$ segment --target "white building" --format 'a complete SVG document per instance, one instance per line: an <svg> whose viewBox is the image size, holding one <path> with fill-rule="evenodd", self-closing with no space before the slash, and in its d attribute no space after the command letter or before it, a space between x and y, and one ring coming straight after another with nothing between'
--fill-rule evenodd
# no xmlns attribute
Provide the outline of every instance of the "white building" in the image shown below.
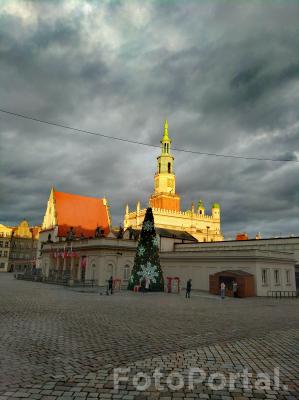
<svg viewBox="0 0 299 400"><path fill-rule="evenodd" d="M249 250L254 249L270 251L275 251L288 252L292 253L295 261L296 286L299 291L299 237L279 237L277 238L258 239L225 241L210 243L197 243L195 246L197 249L215 251L216 250ZM194 246L191 248L194 249Z"/></svg>
<svg viewBox="0 0 299 400"><path fill-rule="evenodd" d="M193 243L189 237L185 236L186 232L177 232L177 236L164 230L159 233L160 259L165 280L167 276L180 278L181 286L185 287L187 279L191 278L193 282L193 289L198 290L209 291L209 277L215 273L228 270L243 271L253 275L255 296L266 296L272 291L283 291L292 292L296 291L295 274L295 261L293 252L280 251L269 249L259 249L252 247L242 247L242 243L239 248L208 248L208 244ZM85 279L94 279L98 286L106 286L110 276L120 280L123 287L126 287L134 262L134 258L138 241L127 239L125 234L125 239L118 239L110 237L93 239L85 239L68 242L44 243L40 260L44 276L53 278L58 277L62 278L66 274L73 281Z"/></svg>

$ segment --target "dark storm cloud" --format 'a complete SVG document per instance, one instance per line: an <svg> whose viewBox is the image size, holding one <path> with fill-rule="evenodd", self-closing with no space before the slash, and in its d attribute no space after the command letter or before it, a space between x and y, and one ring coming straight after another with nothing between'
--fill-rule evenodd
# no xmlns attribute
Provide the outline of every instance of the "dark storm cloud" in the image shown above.
<svg viewBox="0 0 299 400"><path fill-rule="evenodd" d="M222 1L122 2L70 1L55 3L49 1L31 2L18 0L0 2L0 73L1 107L40 118L106 134L156 144L160 141L164 119L168 117L174 147L210 152L297 160L299 141L299 29L298 25L299 7L297 2L260 1L242 2ZM18 119L0 113L0 203L0 222L13 224L25 217L32 223L41 223L51 185L58 189L81 194L107 196L115 224L120 223L126 202L133 208L140 199L145 206L152 188L158 150L90 136L74 135L62 129ZM177 190L182 196L183 207L188 208L201 197L204 201L208 212L213 202L220 202L225 236L234 236L237 231L247 231L252 235L259 231L265 235L293 232L299 234L298 221L299 187L297 183L299 163L276 163L208 157L175 152L176 162Z"/></svg>

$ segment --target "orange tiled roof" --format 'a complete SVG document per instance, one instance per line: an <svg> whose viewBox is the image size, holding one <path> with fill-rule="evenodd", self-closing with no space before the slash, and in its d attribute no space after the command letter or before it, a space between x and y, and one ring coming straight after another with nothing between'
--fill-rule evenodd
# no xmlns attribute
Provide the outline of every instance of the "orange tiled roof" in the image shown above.
<svg viewBox="0 0 299 400"><path fill-rule="evenodd" d="M247 234L245 233L238 233L236 236L236 240L240 241L243 240L248 240L249 238Z"/></svg>
<svg viewBox="0 0 299 400"><path fill-rule="evenodd" d="M58 229L58 236L66 237L70 227L74 228L77 238L82 234L86 237L94 236L96 227L103 227L105 235L110 232L109 219L107 205L105 205L103 199L55 191L55 199Z"/></svg>

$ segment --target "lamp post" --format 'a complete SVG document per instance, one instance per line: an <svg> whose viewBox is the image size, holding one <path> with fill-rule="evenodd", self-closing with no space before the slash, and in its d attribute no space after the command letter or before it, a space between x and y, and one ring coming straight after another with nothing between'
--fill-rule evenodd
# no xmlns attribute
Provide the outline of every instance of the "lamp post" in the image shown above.
<svg viewBox="0 0 299 400"><path fill-rule="evenodd" d="M118 273L118 264L119 256L122 256L122 253L120 252L116 252L116 264L115 277L117 277Z"/></svg>
<svg viewBox="0 0 299 400"><path fill-rule="evenodd" d="M93 262L92 267L92 288L94 285L95 271L95 265Z"/></svg>

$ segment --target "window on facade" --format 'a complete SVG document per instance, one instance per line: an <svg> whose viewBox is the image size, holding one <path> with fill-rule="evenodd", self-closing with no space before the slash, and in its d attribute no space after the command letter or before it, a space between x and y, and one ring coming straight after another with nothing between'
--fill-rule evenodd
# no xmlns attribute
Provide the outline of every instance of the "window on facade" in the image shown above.
<svg viewBox="0 0 299 400"><path fill-rule="evenodd" d="M9 242L7 240L5 243L5 247L8 247L9 246Z"/></svg>
<svg viewBox="0 0 299 400"><path fill-rule="evenodd" d="M290 272L288 269L286 272L286 283L289 284L290 284Z"/></svg>
<svg viewBox="0 0 299 400"><path fill-rule="evenodd" d="M280 281L279 272L280 271L276 269L275 271L274 269L274 281L276 285L279 285Z"/></svg>
<svg viewBox="0 0 299 400"><path fill-rule="evenodd" d="M1 264L0 262L0 268L4 268L5 266L6 265L2 262Z"/></svg>
<svg viewBox="0 0 299 400"><path fill-rule="evenodd" d="M124 274L123 279L126 280L124 281L129 280L130 276L130 268L127 264L124 268Z"/></svg>
<svg viewBox="0 0 299 400"><path fill-rule="evenodd" d="M267 271L268 270L264 269L262 271L262 283L263 285L267 285L268 284L268 280Z"/></svg>
<svg viewBox="0 0 299 400"><path fill-rule="evenodd" d="M3 247L3 241L0 241L0 247Z"/></svg>
<svg viewBox="0 0 299 400"><path fill-rule="evenodd" d="M171 164L169 161L168 166L168 173L171 173Z"/></svg>

